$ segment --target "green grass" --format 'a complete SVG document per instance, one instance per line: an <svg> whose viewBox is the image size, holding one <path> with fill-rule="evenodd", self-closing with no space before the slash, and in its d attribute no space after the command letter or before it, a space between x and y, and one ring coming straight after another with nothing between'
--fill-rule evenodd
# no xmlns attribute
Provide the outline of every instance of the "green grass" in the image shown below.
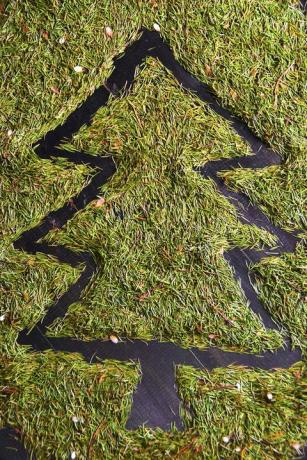
<svg viewBox="0 0 307 460"><path fill-rule="evenodd" d="M187 428L183 434L173 430L169 433L142 428L132 432L126 431L123 426L130 409L131 394L138 380L137 368L132 364L108 361L102 365L89 365L76 355L66 355L49 352L35 357L24 353L17 360L6 361L4 376L7 391L0 394L1 422L9 423L23 432L26 444L30 450L35 446L36 459L51 458L60 459L69 457L72 452L76 452L78 458L98 459L103 458L148 459L156 458L213 459L228 458L260 459L292 458L297 453L293 447L296 443L302 446L304 441L304 370L301 365L287 370L279 370L274 373L257 370L253 371L238 367L229 367L225 369L217 369L210 373L197 371L188 367L178 367L177 374L180 394L184 402L182 412ZM273 394L273 401L269 403L266 396L269 391ZM223 443L224 435L231 439L228 444ZM49 384L53 381L58 381L57 386Z"/></svg>
<svg viewBox="0 0 307 460"><path fill-rule="evenodd" d="M268 0L264 2L253 0L249 2L242 0L235 1L229 0L204 2L200 4L197 0L186 2L182 0L174 5L169 18L172 22L171 46L176 49L176 54L188 69L204 81L209 82L226 105L234 109L235 113L240 114L257 133L287 158L295 158L299 151L304 152L306 141L304 135L306 104L306 87L305 83L306 63L303 52L304 44L304 18L295 6L298 2ZM177 17L185 17L181 22Z"/></svg>
<svg viewBox="0 0 307 460"><path fill-rule="evenodd" d="M299 154L294 160L281 166L273 166L256 171L244 169L235 171L230 171L222 175L226 179L227 185L236 190L240 190L247 194L251 200L267 214L271 216L273 222L277 225L289 231L298 231L306 234L306 217L303 211L306 206L306 170L305 166L306 154Z"/></svg>
<svg viewBox="0 0 307 460"><path fill-rule="evenodd" d="M89 365L81 358L76 355L65 355L58 353L48 352L34 357L25 353L16 361L12 360L6 363L6 367L4 371L4 382L11 393L8 397L5 393L5 386L0 393L1 420L21 430L25 435L25 444L31 450L34 445L36 458L70 458L70 454L75 451L79 458L85 458L88 452L91 458L104 458L111 453L114 448L114 435L122 430L131 404L130 398L139 376L134 365L108 362L103 365ZM106 443L102 442L106 437L110 438ZM100 426L100 430L95 437L95 432ZM93 457L92 449L97 453ZM56 381L58 385L49 384Z"/></svg>
<svg viewBox="0 0 307 460"><path fill-rule="evenodd" d="M60 264L52 258L42 254L30 255L12 250L2 251L0 258L1 281L0 290L0 316L5 315L5 319L0 328L11 326L13 329L20 330L26 327L31 328L43 317L51 303L67 290L70 285L77 280L79 271L66 264Z"/></svg>
<svg viewBox="0 0 307 460"><path fill-rule="evenodd" d="M0 232L1 238L1 246L6 247L22 233L25 229L39 224L42 218L54 208L59 208L86 185L86 179L89 169L84 166L75 166L64 169L62 166L39 160L32 151L24 160L16 156L16 157L4 162L1 172L1 183L0 187L1 193L0 218L2 223Z"/></svg>
<svg viewBox="0 0 307 460"><path fill-rule="evenodd" d="M292 458L293 452L291 445L295 442L302 442L305 422L304 409L304 370L298 366L287 371L279 370L274 374L259 370L252 371L236 367L229 367L225 369L215 369L212 373L205 372L201 373L191 368L184 368L179 370L179 380L182 386L180 391L185 402L188 412L194 414L194 418L190 422L191 426L200 432L199 440L194 441L200 452L200 458L242 458L251 459ZM268 402L266 395L270 392L273 396L272 403ZM223 440L224 436L230 437L230 441L226 446ZM236 447L240 448L240 453L235 452Z"/></svg>
<svg viewBox="0 0 307 460"><path fill-rule="evenodd" d="M145 68L140 74L132 91L126 98L113 101L96 115L92 126L76 135L70 147L98 154L112 153L118 166L118 172L103 190L106 195L106 203L101 209L90 205L66 225L65 230L51 232L47 239L80 250L91 250L98 260L99 272L84 301L70 308L63 323L57 322L57 332L85 338L107 337L113 332L125 336L149 339L171 340L185 346L194 345L204 348L212 343L211 334L217 335L214 343L230 348L260 350L279 347L281 343L276 333L267 332L248 308L239 287L222 255L223 251L234 246L261 246L264 242L275 244L271 236L255 227L240 224L233 208L226 199L218 194L212 182L201 178L192 168L220 155L225 148L225 156L249 154L248 148L225 121L221 122L218 116L210 112L195 98L184 93L158 62L148 61ZM235 325L229 326L219 312L220 308ZM122 213L123 219L118 218L118 213Z"/></svg>
<svg viewBox="0 0 307 460"><path fill-rule="evenodd" d="M259 263L253 269L257 277L257 284L260 297L268 311L270 311L290 333L293 344L301 347L306 354L306 335L307 325L306 321L307 317L306 290L306 253L301 244L294 254L285 254L279 258L275 257L264 259Z"/></svg>
<svg viewBox="0 0 307 460"><path fill-rule="evenodd" d="M306 61L304 57L304 16L293 0L186 1L144 0L138 2L105 0L7 1L1 14L0 79L0 147L1 239L0 314L6 317L0 324L0 427L9 424L22 431L27 448L36 452L36 458L68 458L73 451L85 459L90 446L90 458L158 459L162 458L255 459L295 458L294 443L304 444L302 365L273 373L232 367L208 373L185 367L177 369L179 391L184 403L182 411L186 426L185 433L141 429L130 433L123 428L131 406L131 396L140 377L138 364L109 362L90 366L77 356L52 353L32 354L16 344L18 330L33 326L55 299L75 281L79 272L44 255L29 256L13 250L10 244L24 231L33 226L52 210L59 208L84 187L93 171L83 166L39 160L30 146L47 132L60 124L112 72L112 59L137 37L139 28L158 22L177 59L190 71L213 87L225 105L244 118L248 125L284 157L285 165L256 171L242 170L225 174L228 185L244 191L276 224L288 230L304 231L305 171ZM46 238L56 244L62 243L74 249L87 249L95 255L99 270L80 303L71 306L65 319L53 325L50 333L103 339L113 332L123 336L171 340L183 346L217 345L225 349L255 350L275 349L283 342L280 334L267 332L252 312L221 253L231 247L261 247L265 244L274 245L273 235L239 222L234 208L216 192L215 185L192 171L193 167L212 159L250 154L249 149L227 124L193 96L184 92L161 65L150 59L138 74L136 84L129 97L112 101L96 115L92 126L77 133L69 148L84 148L95 155L113 154L119 170L101 192L107 201L100 209L89 205L60 231L55 230ZM295 253L265 260L254 266L260 297L275 319L280 321L294 342L305 351L304 293L305 254L300 246ZM111 25L114 38L107 39L103 29ZM269 405L264 396L270 390L276 399ZM87 71L77 75L72 69L81 64ZM241 382L242 390L222 386ZM74 425L73 416L83 417L83 423ZM221 313L233 321L233 326L226 325ZM221 439L227 435L232 439L226 446Z"/></svg>
<svg viewBox="0 0 307 460"><path fill-rule="evenodd" d="M174 50L177 58L198 77L212 85L225 104L244 117L250 126L284 155L292 159L296 157L298 151L304 151L304 131L305 119L304 88L305 62L303 58L304 34L303 14L295 7L296 1L278 2L274 0L233 1L228 0L200 3L199 0L170 2L157 0L134 3L129 1L117 2L112 1L94 2L89 0L60 2L51 0L34 2L22 1L8 2L2 14L1 55L1 72L4 76L0 85L1 109L1 154L11 169L27 169L28 164L34 161L29 146L50 129L55 127L110 74L113 56L123 51L127 43L135 39L142 24L150 28L155 20L160 23L162 32ZM55 204L49 189L36 200L31 197L31 187L22 211L17 208L16 215L4 216L5 227L1 232L12 235L20 228L29 226L33 216L38 220ZM81 188L82 178L72 167L71 187L75 176L75 184L61 200L67 200L73 190L74 194ZM9 190L14 187L10 181L2 193L6 198L2 205L9 204L14 210L15 200L9 198ZM105 38L104 29L105 25L111 25L114 31L112 40ZM82 65L88 70L78 75L72 70L75 65ZM49 176L46 186L55 172L48 166ZM65 37L66 41L62 46L59 42L60 37ZM8 139L7 132L10 128L14 135ZM38 210L32 216L34 204ZM293 62L291 69L285 72ZM53 92L55 87L59 94Z"/></svg>

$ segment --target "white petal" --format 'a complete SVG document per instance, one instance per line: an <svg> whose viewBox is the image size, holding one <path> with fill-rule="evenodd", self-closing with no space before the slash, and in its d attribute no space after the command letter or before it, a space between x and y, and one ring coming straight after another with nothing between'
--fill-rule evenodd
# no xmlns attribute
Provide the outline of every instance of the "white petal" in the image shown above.
<svg viewBox="0 0 307 460"><path fill-rule="evenodd" d="M111 27L107 26L105 29L105 31L106 35L110 38L112 38L113 34L113 31Z"/></svg>
<svg viewBox="0 0 307 460"><path fill-rule="evenodd" d="M12 136L13 132L10 128L7 132L7 134L10 138Z"/></svg>
<svg viewBox="0 0 307 460"><path fill-rule="evenodd" d="M74 71L77 73L79 73L83 72L83 67L79 65L78 65L74 67Z"/></svg>
<svg viewBox="0 0 307 460"><path fill-rule="evenodd" d="M115 344L117 344L119 341L118 337L114 335L112 335L109 337L111 342Z"/></svg>
<svg viewBox="0 0 307 460"><path fill-rule="evenodd" d="M77 456L75 451L74 450L71 454L71 458L72 460L76 459Z"/></svg>
<svg viewBox="0 0 307 460"><path fill-rule="evenodd" d="M230 440L231 439L227 436L224 436L222 439L225 444L227 444Z"/></svg>
<svg viewBox="0 0 307 460"><path fill-rule="evenodd" d="M59 41L60 44L64 44L66 40L64 36L60 38Z"/></svg>
<svg viewBox="0 0 307 460"><path fill-rule="evenodd" d="M0 316L0 320L2 323L5 319L6 315L4 314Z"/></svg>
<svg viewBox="0 0 307 460"><path fill-rule="evenodd" d="M161 28L160 30L160 25L158 23L154 23L153 26L154 30L158 32L160 32Z"/></svg>

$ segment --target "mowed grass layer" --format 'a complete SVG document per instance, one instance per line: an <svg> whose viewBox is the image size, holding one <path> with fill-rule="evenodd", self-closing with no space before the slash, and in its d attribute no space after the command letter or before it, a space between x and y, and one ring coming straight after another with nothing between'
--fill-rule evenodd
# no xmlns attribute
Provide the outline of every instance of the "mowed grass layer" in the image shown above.
<svg viewBox="0 0 307 460"><path fill-rule="evenodd" d="M0 257L0 315L3 319L0 324L2 331L10 332L11 331L15 334L24 328L31 329L45 314L50 305L61 295L77 280L80 271L66 264L60 264L52 258L42 254L30 255L12 250L2 250ZM9 345L9 340L2 344L4 347Z"/></svg>
<svg viewBox="0 0 307 460"><path fill-rule="evenodd" d="M4 369L0 367L2 382L6 385L0 388L0 423L18 428L24 435L25 446L37 459L50 458L62 459L71 457L74 451L77 458L112 458L118 443L116 439L124 429L124 424L130 409L132 392L138 380L137 366L130 363L107 362L103 365L89 365L80 356L72 354L66 355L50 351L36 356L26 353L19 353L19 359L6 360Z"/></svg>
<svg viewBox="0 0 307 460"><path fill-rule="evenodd" d="M209 111L194 97L185 93L159 63L149 60L139 75L131 93L125 98L113 101L96 115L90 128L80 131L68 147L100 154L112 153L119 169L102 191L107 199L102 207L89 206L68 223L64 230L51 232L47 239L80 250L91 250L97 258L99 271L83 302L72 307L63 323L57 323L57 332L87 338L106 338L112 333L135 338L171 340L185 346L192 345L203 347L213 344L256 350L280 346L280 340L276 333L266 331L247 306L238 284L223 257L223 252L234 246L255 247L274 243L274 237L256 227L241 224L237 219L235 209L217 191L211 180L203 180L192 168L224 152L226 156L244 155L249 153L248 148L225 121Z"/></svg>
<svg viewBox="0 0 307 460"><path fill-rule="evenodd" d="M295 231L306 238L306 217L304 211L306 204L306 154L300 154L296 159L281 166L274 166L256 171L249 169L244 169L235 171L231 171L221 174L230 188L242 191L249 196L250 200L271 217L272 221L277 225L291 232Z"/></svg>
<svg viewBox="0 0 307 460"><path fill-rule="evenodd" d="M36 355L15 344L19 329L33 326L49 306L79 276L77 271L42 256L25 256L8 246L22 231L37 224L48 213L64 204L85 185L90 169L61 162L38 161L30 145L59 124L112 72L112 59L137 37L140 27L159 23L178 60L189 70L212 86L224 102L287 160L285 167L270 168L257 172L241 171L227 177L228 184L246 191L278 225L290 230L302 228L305 102L304 18L295 1L260 0L154 1L14 1L1 7L1 134L1 224L2 269L0 311L6 320L0 322L0 426L11 425L22 431L27 448L39 458L67 458L75 451L78 458L251 458L297 458L296 448L306 440L302 422L302 367L272 373L235 368L216 370L210 375L187 368L178 369L179 390L185 405L183 413L187 429L185 433L142 430L127 432L124 424L130 410L131 396L140 377L138 365L112 362L91 366L78 357L51 353ZM114 101L98 115L92 128L75 137L74 146L83 145L93 154L114 154L119 171L100 193L105 194L106 204L100 208L89 207L61 232L55 230L50 240L93 252L100 269L81 304L72 306L64 323L55 326L53 332L104 339L111 332L141 337L157 337L188 345L206 346L210 344L254 350L278 347L281 337L267 333L247 308L246 302L221 253L229 247L259 247L265 243L275 244L271 235L238 222L234 208L216 193L214 185L192 172L192 167L208 160L251 153L226 124L181 90L159 65L148 63L151 74L145 71L137 79L145 110L136 92L124 101ZM303 346L302 277L306 259L300 248L295 254L262 262L255 268L262 301L286 327L296 345ZM113 39L105 37L104 27L112 26ZM270 390L275 400L269 405L265 395ZM79 64L85 71L78 74L72 69ZM87 318L89 306L97 314ZM222 315L234 322L231 327ZM226 446L223 435L231 439Z"/></svg>
<svg viewBox="0 0 307 460"><path fill-rule="evenodd" d="M304 137L300 128L304 122L304 17L296 1L254 0L240 0L234 3L230 0L201 2L197 0L169 2L165 0L143 1L136 3L125 0L120 3L108 0L102 2L86 0L79 1L73 0L63 3L56 1L44 1L31 2L27 0L8 3L1 13L3 32L1 39L3 44L1 64L5 73L1 85L3 104L3 125L16 131L15 146L28 138L38 136L65 119L76 105L109 75L113 57L123 51L127 44L136 38L138 30L143 26L152 28L154 20L160 24L162 34L170 43L178 58L192 72L202 79L210 82L226 104L232 107L239 113L266 138L285 151L289 148L300 148ZM72 72L75 65L82 65L87 71L80 75ZM111 41L105 34L104 29L107 25L113 28L113 35ZM66 42L60 43L62 37Z"/></svg>
<svg viewBox="0 0 307 460"><path fill-rule="evenodd" d="M80 459L116 458L123 459L181 458L186 459L234 459L238 458L259 459L293 458L300 453L304 442L304 368L298 365L290 369L271 372L234 367L217 369L210 373L187 367L177 367L177 381L183 402L182 413L186 426L183 434L174 429L167 433L160 430L141 428L133 432L125 430L124 425L131 407L131 396L139 378L138 367L133 364L108 361L103 364L90 365L77 355L56 354L51 351L41 355L19 354L18 360L6 360L4 370L0 368L5 387L0 388L0 422L18 428L23 434L25 444L38 460L46 458L69 458L73 453ZM268 401L268 393L272 393L273 401Z"/></svg>
<svg viewBox="0 0 307 460"><path fill-rule="evenodd" d="M212 85L224 104L243 117L252 128L290 160L296 157L299 151L304 152L305 99L305 62L303 58L304 36L304 18L295 0L280 2L273 0L210 1L206 2L181 0L174 2L159 0L136 2L106 0L102 2L86 0L61 2L48 0L35 2L19 1L4 2L1 11L1 72L3 76L0 84L1 110L0 154L4 159L4 171L0 174L6 178L1 190L3 224L2 233L9 241L21 231L40 219L54 207L54 190L51 179L57 173L53 166L41 166L50 177L39 184L36 176L33 155L29 147L49 130L61 123L111 73L113 57L124 51L126 45L135 40L142 25L151 28L155 21L161 25L161 33L171 45L179 61L202 80ZM85 181L78 168L71 168L70 186L59 192L57 206L79 191ZM113 27L112 40L105 35L105 26ZM15 170L22 170L24 174L17 176L18 187L14 181ZM73 69L79 64L85 71L77 74ZM14 193L14 189L19 191L19 199Z"/></svg>
<svg viewBox="0 0 307 460"><path fill-rule="evenodd" d="M183 458L191 458L195 457L213 459L228 459L245 458L250 460L257 459L295 458L302 454L304 440L306 439L304 404L305 371L304 366L298 365L288 370L277 370L273 373L260 370L251 370L231 366L225 369L216 369L211 372L201 372L189 367L179 368L178 379L181 385L179 390L184 401L190 426L197 430L199 438L192 438L191 443L182 450ZM192 455L183 456L192 449ZM268 395L272 395L272 400L268 400Z"/></svg>
<svg viewBox="0 0 307 460"><path fill-rule="evenodd" d="M133 432L125 431L125 423L130 412L132 394L141 376L137 363L106 362L98 365L88 365L81 357L53 352L38 354L29 353L26 348L16 346L17 331L26 326L31 327L43 313L45 308L76 279L78 273L67 265L60 264L45 256L16 254L12 251L2 257L0 311L5 317L0 329L0 426L13 426L22 433L26 447L40 459L52 457L58 459L69 457L75 451L78 458L132 458L221 458L238 458L243 450L245 458L276 458L277 453L291 458L295 452L293 446L304 443L303 395L304 367L300 366L272 373L235 367L216 370L210 373L197 371L187 367L177 368L177 379L183 404L182 413L186 426L186 433L154 431L144 428ZM269 404L266 396L271 391L275 400ZM231 440L227 445L223 442L223 436L228 436Z"/></svg>
<svg viewBox="0 0 307 460"><path fill-rule="evenodd" d="M90 169L84 166L76 166L68 165L63 161L56 164L39 160L33 152L29 152L28 157L24 159L17 157L8 161L6 159L2 162L0 192L1 192L0 215L1 225L0 234L1 240L0 245L4 250L25 230L39 224L44 216L49 213L53 208L57 209L66 204L69 199L80 191L87 184L87 179Z"/></svg>
<svg viewBox="0 0 307 460"><path fill-rule="evenodd" d="M275 257L264 259L252 268L256 275L257 285L260 297L266 309L272 313L286 329L290 331L290 335L294 346L299 346L306 353L307 308L306 297L306 252L303 246L300 244L294 254L285 254L280 257Z"/></svg>

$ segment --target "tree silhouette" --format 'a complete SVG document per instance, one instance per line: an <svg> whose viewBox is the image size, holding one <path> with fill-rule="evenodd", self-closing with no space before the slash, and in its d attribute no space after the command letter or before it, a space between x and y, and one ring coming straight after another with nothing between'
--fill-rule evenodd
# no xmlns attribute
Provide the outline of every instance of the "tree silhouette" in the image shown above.
<svg viewBox="0 0 307 460"><path fill-rule="evenodd" d="M152 427L168 428L175 423L178 429L184 429L179 414L179 400L175 387L175 366L181 364L191 365L197 368L213 369L234 363L267 369L278 367L288 367L301 357L299 350L291 350L289 337L285 341L284 347L274 353L266 352L261 356L241 353L225 352L215 347L202 351L195 348L184 349L173 343L162 343L155 340L146 342L138 340L116 343L99 341L86 342L68 337L52 338L46 335L47 328L55 319L64 317L70 305L80 299L83 290L90 281L97 268L93 256L88 252L77 253L63 246L56 246L37 242L55 227L60 228L80 210L97 197L100 188L117 170L112 157L100 157L81 152L70 152L59 148L60 141L71 138L84 124L90 124L93 116L100 107L107 104L110 94L116 96L128 91L133 82L136 68L148 56L158 58L185 89L191 91L209 105L211 109L230 122L233 128L250 146L255 155L209 162L197 170L203 177L213 179L219 192L237 207L239 219L267 230L278 238L278 249L266 247L261 250L234 248L224 254L249 301L249 306L262 320L266 329L279 329L262 305L253 287L248 265L265 257L294 251L298 238L293 234L286 232L272 224L266 215L250 202L247 196L229 190L217 173L222 170L246 167L255 169L281 163L280 157L253 134L245 123L222 107L208 85L201 82L187 72L175 59L171 51L157 32L144 29L140 38L127 48L123 56L115 60L113 72L104 85L95 90L89 98L67 118L64 124L49 132L34 147L37 154L41 159L64 158L76 164L87 164L96 169L96 173L89 184L65 206L48 214L39 225L23 233L14 244L15 248L34 254L41 251L75 267L83 264L85 268L76 283L50 307L43 319L30 331L26 329L20 332L18 339L19 345L31 345L32 350L41 351L51 348L57 351L80 352L88 362L93 363L106 359L135 360L141 363L142 379L135 392L131 413L126 428L133 429L144 423Z"/></svg>

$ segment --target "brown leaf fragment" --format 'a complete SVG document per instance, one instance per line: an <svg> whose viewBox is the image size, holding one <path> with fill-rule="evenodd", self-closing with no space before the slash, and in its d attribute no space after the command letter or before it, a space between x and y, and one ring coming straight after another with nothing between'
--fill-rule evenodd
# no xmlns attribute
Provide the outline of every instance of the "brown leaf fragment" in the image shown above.
<svg viewBox="0 0 307 460"><path fill-rule="evenodd" d="M299 370L295 371L294 370L294 375L296 379L296 380L300 380L302 376L302 372Z"/></svg>
<svg viewBox="0 0 307 460"><path fill-rule="evenodd" d="M230 94L233 100L237 100L238 98L238 94L235 90L231 88L230 90Z"/></svg>
<svg viewBox="0 0 307 460"><path fill-rule="evenodd" d="M0 387L0 393L2 394L9 395L14 394L18 392L18 389L16 387L10 386L2 386L4 387Z"/></svg>
<svg viewBox="0 0 307 460"><path fill-rule="evenodd" d="M106 429L108 424L107 423L103 418L102 420L98 426L95 431L92 435L89 442L87 452L87 458L90 460L93 458L92 455L93 445L95 442L97 437L101 431Z"/></svg>
<svg viewBox="0 0 307 460"><path fill-rule="evenodd" d="M95 207L97 208L102 207L105 203L105 199L103 197L99 197L99 198L95 203Z"/></svg>
<svg viewBox="0 0 307 460"><path fill-rule="evenodd" d="M182 253L184 250L184 246L181 244L179 244L176 249L178 253Z"/></svg>
<svg viewBox="0 0 307 460"><path fill-rule="evenodd" d="M152 290L150 289L147 290L147 291L142 294L138 297L138 299L141 303L143 301L151 295Z"/></svg>
<svg viewBox="0 0 307 460"><path fill-rule="evenodd" d="M75 203L73 199L71 199L68 201L68 205L71 206L69 207L78 211L78 209L76 205L75 204Z"/></svg>
<svg viewBox="0 0 307 460"><path fill-rule="evenodd" d="M223 311L217 307L215 306L213 306L214 311L220 316L224 319L225 323L231 326L233 326L235 325L234 321L233 321L227 317Z"/></svg>
<svg viewBox="0 0 307 460"><path fill-rule="evenodd" d="M119 138L117 139L115 139L112 145L112 148L117 151L120 151L122 147L123 143L123 141Z"/></svg>
<svg viewBox="0 0 307 460"><path fill-rule="evenodd" d="M11 154L10 156L10 152L6 151L4 151L2 152L2 156L5 160L6 159L10 158Z"/></svg>
<svg viewBox="0 0 307 460"><path fill-rule="evenodd" d="M214 340L220 337L218 334L210 333L208 336L208 337L210 340Z"/></svg>
<svg viewBox="0 0 307 460"><path fill-rule="evenodd" d="M98 382L100 384L104 381L106 377L105 374L101 374L99 377Z"/></svg>
<svg viewBox="0 0 307 460"><path fill-rule="evenodd" d="M278 431L274 433L270 436L270 440L275 440L279 439L285 435L286 434L282 431Z"/></svg>
<svg viewBox="0 0 307 460"><path fill-rule="evenodd" d="M52 93L59 95L60 93L60 91L58 87L54 86L53 85L50 89Z"/></svg>
<svg viewBox="0 0 307 460"><path fill-rule="evenodd" d="M151 295L157 290L162 288L163 286L163 284L158 284L158 285L152 288L150 288L145 292L139 296L138 297L137 299L141 302L148 298Z"/></svg>
<svg viewBox="0 0 307 460"><path fill-rule="evenodd" d="M205 64L205 74L209 77L211 77L213 74L212 68L207 64Z"/></svg>
<svg viewBox="0 0 307 460"><path fill-rule="evenodd" d="M276 81L273 92L275 97L274 102L274 108L277 108L278 99L278 95L280 87L282 86L282 82L288 73L288 72L292 70L294 63L293 61L282 73Z"/></svg>
<svg viewBox="0 0 307 460"><path fill-rule="evenodd" d="M28 33L30 29L29 28L26 23L23 22L21 25L21 28L22 32L27 33Z"/></svg>

